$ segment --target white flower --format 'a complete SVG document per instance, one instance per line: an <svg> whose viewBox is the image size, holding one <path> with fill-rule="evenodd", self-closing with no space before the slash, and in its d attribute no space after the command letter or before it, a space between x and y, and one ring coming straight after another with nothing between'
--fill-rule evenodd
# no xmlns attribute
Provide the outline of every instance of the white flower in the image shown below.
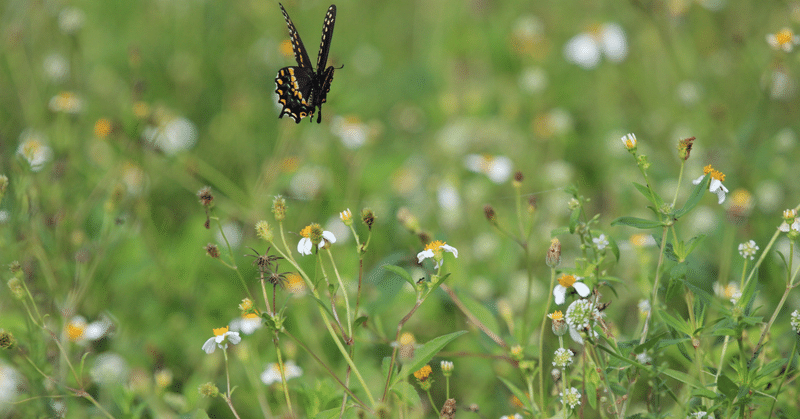
<svg viewBox="0 0 800 419"><path fill-rule="evenodd" d="M83 109L84 105L84 101L80 96L73 92L68 91L64 91L51 98L48 104L49 109L54 112L62 112L72 114L80 113Z"/></svg>
<svg viewBox="0 0 800 419"><path fill-rule="evenodd" d="M651 362L652 358L648 355L646 351L643 352L636 355L636 361L642 364L647 364Z"/></svg>
<svg viewBox="0 0 800 419"><path fill-rule="evenodd" d="M281 382L282 380L280 367L278 363L269 363L260 378L265 385L270 385L274 383ZM292 378L295 378L301 376L303 372L301 368L295 364L293 360L289 360L284 363L284 374L287 381Z"/></svg>
<svg viewBox="0 0 800 419"><path fill-rule="evenodd" d="M570 406L573 410L576 406L581 404L580 400L581 394L575 387L571 387L566 393L562 392L559 393L559 396L561 396L564 403Z"/></svg>
<svg viewBox="0 0 800 419"><path fill-rule="evenodd" d="M235 332L241 332L247 335L253 334L257 329L261 328L263 324L260 317L254 313L250 313L238 318L232 320L229 325L230 329Z"/></svg>
<svg viewBox="0 0 800 419"><path fill-rule="evenodd" d="M737 247L741 256L745 259L749 257L752 261L754 258L754 256L759 249L759 248L754 240L749 240L748 242L742 243Z"/></svg>
<svg viewBox="0 0 800 419"><path fill-rule="evenodd" d="M102 385L118 385L128 380L129 368L124 358L117 354L111 353L104 353L97 356L89 373L93 381Z"/></svg>
<svg viewBox="0 0 800 419"><path fill-rule="evenodd" d="M352 150L360 148L361 146L365 144L368 138L369 128L366 124L362 123L358 117L354 116L343 117L339 116L335 116L332 121L331 126L331 130L334 135L338 136L345 147Z"/></svg>
<svg viewBox="0 0 800 419"><path fill-rule="evenodd" d="M713 283L713 288L716 295L722 298L729 299L735 305L742 294L738 286L732 283L724 286L717 282Z"/></svg>
<svg viewBox="0 0 800 419"><path fill-rule="evenodd" d="M506 182L512 174L512 162L507 156L497 156L473 154L469 154L464 159L464 164L467 169L475 173L483 173L493 182L499 184Z"/></svg>
<svg viewBox="0 0 800 419"><path fill-rule="evenodd" d="M229 331L229 327L227 326L223 328L213 329L214 337L210 338L203 344L202 348L208 355L214 352L217 346L222 349L227 349L228 343L237 344L242 340L238 332Z"/></svg>
<svg viewBox="0 0 800 419"><path fill-rule="evenodd" d="M553 361L552 362L553 366L560 367L562 368L571 365L573 362L573 358L574 354L571 350L563 348L558 348L555 352Z"/></svg>
<svg viewBox="0 0 800 419"><path fill-rule="evenodd" d="M52 159L53 155L52 149L44 143L43 136L35 131L29 129L22 132L20 136L20 143L17 150L17 154L27 160L30 166L32 171L37 172L41 170L44 166L47 163Z"/></svg>
<svg viewBox="0 0 800 419"><path fill-rule="evenodd" d="M15 369L8 365L0 363L0 417L8 417L4 415L11 410L12 404L17 398L22 387L23 379L22 375Z"/></svg>
<svg viewBox="0 0 800 419"><path fill-rule="evenodd" d="M588 331L592 336L596 336L596 332L590 329L592 322L596 319L600 317L600 313L592 302L586 299L579 299L570 304L565 314L566 320L570 327L570 335L574 341L583 344L583 340L579 331Z"/></svg>
<svg viewBox="0 0 800 419"><path fill-rule="evenodd" d="M174 155L182 151L190 149L196 144L198 137L198 131L195 125L189 119L182 117L172 117L164 116L159 118L159 124L156 126L146 126L142 132L146 140L160 149L167 155Z"/></svg>
<svg viewBox="0 0 800 419"><path fill-rule="evenodd" d="M646 315L651 309L651 308L649 300L641 300L638 304L638 308L641 314Z"/></svg>
<svg viewBox="0 0 800 419"><path fill-rule="evenodd" d="M785 28L774 34L770 34L766 35L766 39L769 45L773 48L782 50L786 52L790 52L793 50L794 46L800 44L800 36L794 34L792 30L788 28Z"/></svg>
<svg viewBox="0 0 800 419"><path fill-rule="evenodd" d="M579 281L583 278L564 274L558 280L559 284L554 287L553 294L555 298L555 302L559 305L564 303L567 290L571 287L575 288L575 289L581 297L587 297L591 291L587 286Z"/></svg>
<svg viewBox="0 0 800 419"><path fill-rule="evenodd" d="M696 185L701 183L706 175L710 173L711 179L709 186L709 191L718 195L718 204L722 204L724 202L728 189L721 183L725 178L724 174L714 169L711 165L704 166L704 174L691 182Z"/></svg>
<svg viewBox="0 0 800 419"><path fill-rule="evenodd" d="M635 134L631 133L629 133L622 137L621 136L621 140L626 148L626 149L630 150L635 148L637 145L637 140Z"/></svg>
<svg viewBox="0 0 800 419"><path fill-rule="evenodd" d="M521 414L517 413L513 415L504 415L499 418L501 419L523 419L523 417Z"/></svg>
<svg viewBox="0 0 800 419"><path fill-rule="evenodd" d="M627 43L624 31L618 24L612 23L608 24L597 25L588 31L577 35L569 40L563 50L566 60L587 69L592 69L598 65L603 54L613 62L621 62L627 55Z"/></svg>
<svg viewBox="0 0 800 419"><path fill-rule="evenodd" d="M779 230L783 232L789 232L793 230L796 232L800 233L800 218L797 218L797 211L794 209L788 209L783 211L783 217L784 221L782 223L779 227Z"/></svg>
<svg viewBox="0 0 800 419"><path fill-rule="evenodd" d="M81 344L85 344L90 341L95 341L105 336L111 328L112 324L107 318L103 318L97 321L87 324L86 319L82 316L74 316L68 323L66 327L67 336L69 340Z"/></svg>
<svg viewBox="0 0 800 419"><path fill-rule="evenodd" d="M601 235L597 237L592 239L593 243L597 246L598 250L602 250L609 245L609 241L608 240L605 236L604 234L599 234Z"/></svg>
<svg viewBox="0 0 800 419"><path fill-rule="evenodd" d="M302 237L297 246L297 251L302 255L311 255L312 253L313 243L310 237L313 232L321 229L318 224L311 224L303 229L300 233ZM322 231L321 235L321 239L318 244L318 248L323 248L328 243L335 243L336 241L334 234L329 231Z"/></svg>
<svg viewBox="0 0 800 419"><path fill-rule="evenodd" d="M800 311L796 310L794 310L791 314L791 319L790 323L792 328L793 328L796 333L800 334Z"/></svg>
<svg viewBox="0 0 800 419"><path fill-rule="evenodd" d="M450 252L457 258L458 256L458 252L456 248L448 245L444 242L437 240L426 245L425 249L417 254L419 265L426 259L433 258L436 263L434 268L437 269L441 266L443 259L443 251Z"/></svg>

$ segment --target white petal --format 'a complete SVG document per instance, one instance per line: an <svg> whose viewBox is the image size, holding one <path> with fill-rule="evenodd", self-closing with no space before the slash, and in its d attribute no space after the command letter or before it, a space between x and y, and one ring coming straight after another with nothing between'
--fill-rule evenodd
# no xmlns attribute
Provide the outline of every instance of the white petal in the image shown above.
<svg viewBox="0 0 800 419"><path fill-rule="evenodd" d="M569 332L571 337L575 342L579 344L583 344L583 340L580 334L577 329L570 325L569 328Z"/></svg>
<svg viewBox="0 0 800 419"><path fill-rule="evenodd" d="M692 181L693 184L696 185L700 184L705 177L705 175L703 175Z"/></svg>
<svg viewBox="0 0 800 419"><path fill-rule="evenodd" d="M429 249L418 253L417 258L418 256L418 263L422 263L422 261L428 258L432 258L433 256L433 251Z"/></svg>
<svg viewBox="0 0 800 419"><path fill-rule="evenodd" d="M453 247L446 244L445 244L441 246L442 249L448 252L453 253L456 258L458 257L458 253L457 249Z"/></svg>
<svg viewBox="0 0 800 419"><path fill-rule="evenodd" d="M574 282L573 286L581 297L587 297L590 293L591 291L588 286L581 282Z"/></svg>
<svg viewBox="0 0 800 419"><path fill-rule="evenodd" d="M311 250L312 246L311 240L308 238L303 238L299 241L297 249L298 251L301 255L310 255L312 254Z"/></svg>
<svg viewBox="0 0 800 419"><path fill-rule="evenodd" d="M790 226L785 221L779 226L779 230L783 232L787 232L790 230Z"/></svg>
<svg viewBox="0 0 800 419"><path fill-rule="evenodd" d="M612 23L604 25L601 37L601 46L608 59L614 62L620 62L626 58L628 50L627 43L624 30L617 24Z"/></svg>
<svg viewBox="0 0 800 419"><path fill-rule="evenodd" d="M323 233L322 235L324 239L331 243L335 243L336 241L336 239L334 235L329 231L323 231ZM320 247L322 247L323 243L324 242L320 242Z"/></svg>
<svg viewBox="0 0 800 419"><path fill-rule="evenodd" d="M502 156L497 156L492 161L489 167L487 175L494 183L501 184L508 180L512 171L512 162L508 157Z"/></svg>
<svg viewBox="0 0 800 419"><path fill-rule="evenodd" d="M554 287L553 294L555 298L555 302L557 305L561 305L565 302L566 288L559 284Z"/></svg>
<svg viewBox="0 0 800 419"><path fill-rule="evenodd" d="M216 348L216 346L215 337L212 337L205 342L202 347L203 351L204 351L208 354L210 354L214 352Z"/></svg>
<svg viewBox="0 0 800 419"><path fill-rule="evenodd" d="M228 332L226 333L228 342L232 344L237 344L241 341L241 337L239 333L237 332Z"/></svg>
<svg viewBox="0 0 800 419"><path fill-rule="evenodd" d="M569 40L565 46L563 52L567 60L576 64L586 69L592 69L600 62L600 50L592 37L588 34L582 33Z"/></svg>

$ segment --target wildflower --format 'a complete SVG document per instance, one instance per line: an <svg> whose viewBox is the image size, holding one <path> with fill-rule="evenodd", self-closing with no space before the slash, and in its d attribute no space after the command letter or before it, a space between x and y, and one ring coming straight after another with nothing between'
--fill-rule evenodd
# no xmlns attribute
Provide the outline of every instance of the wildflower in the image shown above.
<svg viewBox="0 0 800 419"><path fill-rule="evenodd" d="M302 255L312 255L313 244L317 244L318 248L322 248L327 244L336 242L335 236L330 231L323 231L319 224L313 223L304 228L300 233L302 237L298 244L297 250Z"/></svg>
<svg viewBox="0 0 800 419"><path fill-rule="evenodd" d="M364 208L361 212L361 218L363 223L367 226L369 231L371 231L372 226L374 223L375 219L375 215L372 209L368 208Z"/></svg>
<svg viewBox="0 0 800 419"><path fill-rule="evenodd" d="M345 147L352 150L357 149L364 145L368 141L370 129L368 125L364 123L356 116L351 116L345 117L337 116L333 118L331 125L331 130L334 135L338 136Z"/></svg>
<svg viewBox="0 0 800 419"><path fill-rule="evenodd" d="M255 229L257 236L262 239L268 242L272 242L274 235L272 229L267 221L262 220L256 223Z"/></svg>
<svg viewBox="0 0 800 419"><path fill-rule="evenodd" d="M678 151L679 149L679 158L685 161L690 157L690 153L692 148L695 137L691 137L679 140Z"/></svg>
<svg viewBox="0 0 800 419"><path fill-rule="evenodd" d="M306 289L306 285L301 276L295 273L289 273L286 277L286 285L285 287L288 292L299 295L304 293Z"/></svg>
<svg viewBox="0 0 800 419"><path fill-rule="evenodd" d="M287 208L286 205L286 199L279 195L274 198L272 207L272 211L277 221L282 221L285 217Z"/></svg>
<svg viewBox="0 0 800 419"><path fill-rule="evenodd" d="M513 414L515 415L504 415L499 418L501 419L523 419L523 417L521 414L517 413Z"/></svg>
<svg viewBox="0 0 800 419"><path fill-rule="evenodd" d="M797 211L794 209L788 209L783 211L783 223L779 226L779 230L783 232L787 232L794 231L800 233L800 220L797 216Z"/></svg>
<svg viewBox="0 0 800 419"><path fill-rule="evenodd" d="M444 242L437 240L426 245L424 250L417 255L419 265L426 259L433 258L436 263L434 268L437 269L441 266L443 260L444 254L443 252L446 251L454 254L454 257L458 258L458 252L456 248L448 245Z"/></svg>
<svg viewBox="0 0 800 419"><path fill-rule="evenodd" d="M766 40L773 49L782 50L785 52L790 52L793 50L794 46L800 44L800 36L794 34L790 28L784 28L776 33L766 35Z"/></svg>
<svg viewBox="0 0 800 419"><path fill-rule="evenodd" d="M74 34L82 28L85 21L85 13L80 9L73 7L64 8L59 14L58 19L59 28L66 34Z"/></svg>
<svg viewBox="0 0 800 419"><path fill-rule="evenodd" d="M725 175L722 173L714 169L711 165L704 166L704 174L693 181L692 183L696 185L701 183L706 175L710 174L711 180L709 187L709 191L718 195L718 204L722 204L725 200L725 196L728 190L722 183L725 179Z"/></svg>
<svg viewBox="0 0 800 419"><path fill-rule="evenodd" d="M579 299L570 304L566 313L566 320L570 328L570 335L577 343L582 343L583 341L579 333L579 331L587 330L595 319L600 317L600 314L595 305L590 301L586 299Z"/></svg>
<svg viewBox="0 0 800 419"><path fill-rule="evenodd" d="M157 147L168 155L174 155L180 152L191 148L196 144L198 137L198 130L195 124L185 117L174 117L161 115L156 126L150 125L146 126L142 132L144 139L149 143Z"/></svg>
<svg viewBox="0 0 800 419"><path fill-rule="evenodd" d="M645 247L654 246L656 243L654 238L650 235L642 233L638 233L631 235L629 240L631 244L637 247Z"/></svg>
<svg viewBox="0 0 800 419"><path fill-rule="evenodd" d="M563 368L572 364L573 362L573 356L575 355L571 350L563 348L558 348L555 352L553 361L552 362L553 366Z"/></svg>
<svg viewBox="0 0 800 419"><path fill-rule="evenodd" d="M754 258L754 256L759 249L754 240L750 240L747 242L742 243L738 245L739 254L745 259L750 258L752 261Z"/></svg>
<svg viewBox="0 0 800 419"><path fill-rule="evenodd" d="M349 208L344 211L340 212L340 218L343 223L348 226L351 226L353 221L352 220L352 214Z"/></svg>
<svg viewBox="0 0 800 419"><path fill-rule="evenodd" d="M216 244L209 243L203 248L206 250L206 254L210 257L217 259L220 257L220 252Z"/></svg>
<svg viewBox="0 0 800 419"><path fill-rule="evenodd" d="M72 114L78 114L83 108L84 103L82 98L75 93L68 91L64 91L51 98L48 104L49 109L54 112L62 112Z"/></svg>
<svg viewBox="0 0 800 419"><path fill-rule="evenodd" d="M95 341L105 336L112 326L111 322L105 318L91 323L87 323L85 318L81 316L74 316L68 323L66 326L66 330L67 336L70 341L83 344L88 341Z"/></svg>
<svg viewBox="0 0 800 419"><path fill-rule="evenodd" d="M441 362L441 369L443 374L447 377L451 376L454 368L453 362L444 360L442 361Z"/></svg>
<svg viewBox="0 0 800 419"><path fill-rule="evenodd" d="M581 404L580 400L581 396L580 392L574 387L572 387L566 391L565 395L563 391L558 394L562 397L562 401L573 409L577 406Z"/></svg>
<svg viewBox="0 0 800 419"><path fill-rule="evenodd" d="M790 321L791 326L797 334L800 334L800 311L798 310L794 310L791 314L791 323Z"/></svg>
<svg viewBox="0 0 800 419"><path fill-rule="evenodd" d="M14 349L16 346L16 340L12 333L0 329L0 348L5 349Z"/></svg>
<svg viewBox="0 0 800 419"><path fill-rule="evenodd" d="M4 415L8 413L12 403L15 402L19 394L23 387L23 376L17 370L6 364L0 362L0 414Z"/></svg>
<svg viewBox="0 0 800 419"><path fill-rule="evenodd" d="M583 278L572 275L564 274L558 280L559 284L554 287L553 294L555 297L555 302L560 305L564 303L567 290L571 287L575 288L575 289L581 297L587 297L591 291L587 286L579 281Z"/></svg>
<svg viewBox="0 0 800 419"><path fill-rule="evenodd" d="M628 48L624 30L617 23L607 23L605 24L595 25L586 32L578 34L569 40L565 46L563 52L567 60L580 66L585 69L592 69L598 65L603 54L613 62L621 62L627 55Z"/></svg>
<svg viewBox="0 0 800 419"><path fill-rule="evenodd" d="M200 189L197 193L200 203L205 207L211 207L214 201L214 197L209 186L207 186Z"/></svg>
<svg viewBox="0 0 800 419"><path fill-rule="evenodd" d="M282 381L280 367L278 363L269 363L260 377L262 382L266 385L270 385ZM289 360L284 363L284 367L283 371L286 380L302 376L303 369L296 365L294 361Z"/></svg>
<svg viewBox="0 0 800 419"><path fill-rule="evenodd" d="M219 395L219 391L215 384L209 382L202 385L198 388L199 393L204 397L215 397Z"/></svg>
<svg viewBox="0 0 800 419"><path fill-rule="evenodd" d="M47 163L52 159L53 155L52 149L44 143L43 136L37 132L30 130L25 130L20 136L20 144L17 150L17 154L27 160L30 166L32 171L37 172L41 170L44 166Z"/></svg>
<svg viewBox="0 0 800 419"><path fill-rule="evenodd" d="M257 329L261 328L263 324L260 316L256 313L245 313L239 318L233 319L228 326L235 332L241 332L247 335L253 334Z"/></svg>
<svg viewBox="0 0 800 419"><path fill-rule="evenodd" d="M645 364L649 364L652 360L652 358L648 355L646 351L643 351L643 352L636 355L636 359L638 363Z"/></svg>
<svg viewBox="0 0 800 419"><path fill-rule="evenodd" d="M112 353L101 353L94 361L89 373L93 381L102 385L118 385L128 380L129 368L127 362L120 355Z"/></svg>
<svg viewBox="0 0 800 419"><path fill-rule="evenodd" d="M154 373L154 380L158 388L164 389L172 384L174 377L174 375L171 370L167 369L160 369Z"/></svg>
<svg viewBox="0 0 800 419"><path fill-rule="evenodd" d="M469 154L464 159L464 164L467 169L472 172L485 174L493 183L500 184L506 182L512 174L512 164L511 159L505 156L494 156L486 154Z"/></svg>
<svg viewBox="0 0 800 419"><path fill-rule="evenodd" d="M593 243L596 245L598 250L602 250L609 245L609 241L608 240L605 236L604 234L599 234L601 235L592 239Z"/></svg>
<svg viewBox="0 0 800 419"><path fill-rule="evenodd" d="M731 303L736 304L738 300L742 295L740 290L738 286L732 283L725 286L722 286L719 282L715 282L713 287L716 295L725 299L729 299Z"/></svg>
<svg viewBox="0 0 800 419"><path fill-rule="evenodd" d="M432 371L432 368L428 365L426 365L421 368L412 374L418 379L416 380L422 381L426 381L429 377Z"/></svg>
<svg viewBox="0 0 800 419"><path fill-rule="evenodd" d="M641 300L638 304L638 308L641 315L647 315L651 309L650 303L649 300Z"/></svg>
<svg viewBox="0 0 800 419"><path fill-rule="evenodd" d="M400 337L398 341L392 342L391 347L398 347L399 356L401 360L409 360L413 358L416 347L417 347L416 340L413 334L409 332L404 332Z"/></svg>
<svg viewBox="0 0 800 419"><path fill-rule="evenodd" d="M637 147L637 140L635 134L631 133L629 133L624 136L621 139L626 149L630 151L635 151Z"/></svg>
<svg viewBox="0 0 800 419"><path fill-rule="evenodd" d="M564 317L561 311L556 311L547 315L552 321L552 329L554 334L558 336L562 336L566 333L567 329L567 325L564 319Z"/></svg>
<svg viewBox="0 0 800 419"><path fill-rule="evenodd" d="M513 346L510 349L510 353L514 359L521 360L523 357L523 348L518 344Z"/></svg>
<svg viewBox="0 0 800 419"><path fill-rule="evenodd" d="M222 349L227 349L229 343L234 344L238 344L241 340L239 333L230 331L228 326L214 329L213 330L215 336L210 338L203 344L202 348L208 355L214 352L217 346Z"/></svg>
<svg viewBox="0 0 800 419"><path fill-rule="evenodd" d="M112 124L110 120L106 118L101 118L96 121L94 127L94 132L97 137L103 139L108 137L111 132L113 128Z"/></svg>
<svg viewBox="0 0 800 419"><path fill-rule="evenodd" d="M705 411L697 411L699 412L694 412L689 414L689 416L687 416L687 419L714 419L714 418L713 414L709 414Z"/></svg>
<svg viewBox="0 0 800 419"><path fill-rule="evenodd" d="M560 242L557 238L553 238L552 240L546 256L546 263L550 268L554 268L561 264L561 246Z"/></svg>

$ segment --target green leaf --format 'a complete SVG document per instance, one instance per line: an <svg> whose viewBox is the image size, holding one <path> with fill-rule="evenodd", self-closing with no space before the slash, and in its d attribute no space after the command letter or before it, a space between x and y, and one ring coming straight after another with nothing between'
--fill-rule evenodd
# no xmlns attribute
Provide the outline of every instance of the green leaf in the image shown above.
<svg viewBox="0 0 800 419"><path fill-rule="evenodd" d="M340 407L336 407L319 412L316 416L313 417L316 419L333 419L338 417L340 412Z"/></svg>
<svg viewBox="0 0 800 419"><path fill-rule="evenodd" d="M673 329L684 334L688 335L692 334L691 326L685 320L676 318L665 311L660 311L659 314L664 322Z"/></svg>
<svg viewBox="0 0 800 419"><path fill-rule="evenodd" d="M610 382L609 384L611 391L620 396L626 395L627 391L624 387L619 384L614 382Z"/></svg>
<svg viewBox="0 0 800 419"><path fill-rule="evenodd" d="M705 388L696 378L682 372L676 370L670 369L666 369L661 371L664 374L674 379L684 383L693 387L699 392L695 393L706 398L712 399L716 398L716 393L712 391Z"/></svg>
<svg viewBox="0 0 800 419"><path fill-rule="evenodd" d="M579 207L574 209L570 215L569 224L568 222L569 230L570 234L574 234L575 231L580 220L581 208Z"/></svg>
<svg viewBox="0 0 800 419"><path fill-rule="evenodd" d="M695 187L683 207L679 210L674 213L674 218L678 219L690 211L696 206L698 205L704 193L709 187L710 175L706 175L702 181L697 185Z"/></svg>
<svg viewBox="0 0 800 419"><path fill-rule="evenodd" d="M465 293L460 293L456 293L469 312L470 312L491 331L500 336L499 330L500 328L496 318L490 310L481 303Z"/></svg>
<svg viewBox="0 0 800 419"><path fill-rule="evenodd" d="M650 220L634 217L627 216L625 217L620 217L611 222L612 226L622 225L627 226L634 228L641 229L650 229L662 227L663 223L659 221Z"/></svg>
<svg viewBox="0 0 800 419"><path fill-rule="evenodd" d="M458 331L446 335L440 336L429 341L416 350L416 354L411 363L405 365L400 373L394 381L396 383L419 369L426 364L446 345L456 338L468 332L466 331Z"/></svg>
<svg viewBox="0 0 800 419"><path fill-rule="evenodd" d="M415 283L408 272L404 269L394 265L384 265L383 268L399 276L408 282L414 289Z"/></svg>
<svg viewBox="0 0 800 419"><path fill-rule="evenodd" d="M729 400L733 400L736 396L739 390L738 386L729 378L725 375L720 375L717 381L717 386L719 391L726 396Z"/></svg>
<svg viewBox="0 0 800 419"><path fill-rule="evenodd" d="M400 381L395 384L392 388L392 392L398 395L399 398L404 402L408 404L418 406L422 404L420 398L419 394L411 384L405 381Z"/></svg>
<svg viewBox="0 0 800 419"><path fill-rule="evenodd" d="M528 397L525 393L510 381L502 377L498 377L506 386L510 390L514 396L522 402L526 410L533 410Z"/></svg>
<svg viewBox="0 0 800 419"><path fill-rule="evenodd" d="M387 356L382 359L381 366L381 370L383 374L383 377L386 377L388 381L390 375L390 371L391 357Z"/></svg>
<svg viewBox="0 0 800 419"><path fill-rule="evenodd" d="M354 327L358 327L363 325L367 323L368 319L368 316L360 316L354 321L353 325Z"/></svg>
<svg viewBox="0 0 800 419"><path fill-rule="evenodd" d="M589 404L592 409L596 409L597 400L596 393L597 392L595 384L592 382L587 380L586 382L585 380L587 397Z"/></svg>
<svg viewBox="0 0 800 419"><path fill-rule="evenodd" d="M649 201L657 208L662 208L664 204L663 199L656 193L650 189L646 186L635 182L633 182L634 187Z"/></svg>

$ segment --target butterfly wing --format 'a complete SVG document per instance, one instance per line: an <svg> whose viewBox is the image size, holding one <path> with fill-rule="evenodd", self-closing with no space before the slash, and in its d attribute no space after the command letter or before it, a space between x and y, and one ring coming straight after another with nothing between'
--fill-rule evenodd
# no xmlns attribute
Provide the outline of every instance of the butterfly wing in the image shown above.
<svg viewBox="0 0 800 419"><path fill-rule="evenodd" d="M296 66L291 66L280 69L275 80L276 82L276 92L279 97L279 103L283 106L280 113L279 118L286 114L293 118L297 124L307 116L313 116L316 107L314 103L315 79L315 73L307 68Z"/></svg>
<svg viewBox="0 0 800 419"><path fill-rule="evenodd" d="M281 9L289 30L290 37L292 46L296 61L299 67L310 69L313 71L310 60L302 41L294 25L284 7L279 3ZM335 13L335 7L334 9L334 15Z"/></svg>
<svg viewBox="0 0 800 419"><path fill-rule="evenodd" d="M333 33L336 15L336 6L331 4L326 14L323 25L322 34L319 53L318 52L317 71L317 75L322 75L325 70Z"/></svg>

